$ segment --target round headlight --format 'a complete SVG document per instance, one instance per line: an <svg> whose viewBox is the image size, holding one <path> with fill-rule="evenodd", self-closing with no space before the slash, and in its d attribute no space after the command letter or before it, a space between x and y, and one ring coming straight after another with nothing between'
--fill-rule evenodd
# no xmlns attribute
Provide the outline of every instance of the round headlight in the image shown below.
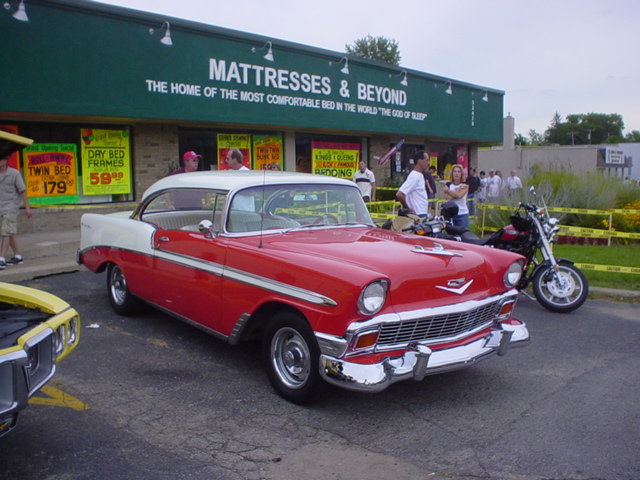
<svg viewBox="0 0 640 480"><path fill-rule="evenodd" d="M65 325L60 325L56 330L53 335L54 347L54 353L56 357L60 355L64 349L66 336L65 331Z"/></svg>
<svg viewBox="0 0 640 480"><path fill-rule="evenodd" d="M511 288L517 285L522 275L523 263L520 259L510 265L504 275L503 280L504 284L507 288Z"/></svg>
<svg viewBox="0 0 640 480"><path fill-rule="evenodd" d="M364 315L372 315L378 312L382 307L384 305L388 283L384 280L380 280L371 283L364 288L361 293L358 300L358 310Z"/></svg>

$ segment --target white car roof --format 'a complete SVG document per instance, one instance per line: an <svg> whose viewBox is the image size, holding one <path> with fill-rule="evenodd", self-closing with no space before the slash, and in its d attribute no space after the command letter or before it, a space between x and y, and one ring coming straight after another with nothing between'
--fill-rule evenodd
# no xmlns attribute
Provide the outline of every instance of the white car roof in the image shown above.
<svg viewBox="0 0 640 480"><path fill-rule="evenodd" d="M280 184L322 184L356 186L352 181L321 175L308 174L292 172L254 170L250 171L236 171L226 170L224 171L211 171L176 174L163 178L155 183L144 193L143 199L156 192L172 188L196 188L224 190L229 191L244 187Z"/></svg>

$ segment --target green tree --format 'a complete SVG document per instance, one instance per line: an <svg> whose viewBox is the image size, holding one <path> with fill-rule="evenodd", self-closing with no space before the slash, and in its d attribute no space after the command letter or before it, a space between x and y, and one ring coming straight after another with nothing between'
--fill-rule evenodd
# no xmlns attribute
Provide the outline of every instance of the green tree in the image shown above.
<svg viewBox="0 0 640 480"><path fill-rule="evenodd" d="M396 66L400 64L401 59L398 42L394 39L389 39L382 36L374 37L369 34L366 37L358 39L351 45L345 45L346 53L368 59L382 62Z"/></svg>
<svg viewBox="0 0 640 480"><path fill-rule="evenodd" d="M636 143L640 142L640 131L636 130L634 130L629 133L626 134L625 137L624 141L628 143Z"/></svg>
<svg viewBox="0 0 640 480"><path fill-rule="evenodd" d="M566 115L566 119L563 123L561 116L556 112L551 121L551 124L545 132L545 139L548 144L571 145L612 143L617 143L623 138L624 122L622 116L618 114L603 114L599 113L577 114Z"/></svg>
<svg viewBox="0 0 640 480"><path fill-rule="evenodd" d="M533 145L538 146L543 144L544 143L544 139L542 134L538 133L535 129L530 129L528 133L529 140L531 145Z"/></svg>
<svg viewBox="0 0 640 480"><path fill-rule="evenodd" d="M518 132L515 136L515 145L524 146L528 145L529 143L526 136L523 135L519 133Z"/></svg>

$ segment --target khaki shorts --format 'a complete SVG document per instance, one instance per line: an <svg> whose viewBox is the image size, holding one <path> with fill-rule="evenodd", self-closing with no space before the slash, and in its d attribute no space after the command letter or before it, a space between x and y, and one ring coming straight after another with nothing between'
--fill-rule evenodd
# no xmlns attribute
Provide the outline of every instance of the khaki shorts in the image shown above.
<svg viewBox="0 0 640 480"><path fill-rule="evenodd" d="M11 213L0 214L0 223L1 221L0 234L2 236L17 236L17 212L9 212Z"/></svg>

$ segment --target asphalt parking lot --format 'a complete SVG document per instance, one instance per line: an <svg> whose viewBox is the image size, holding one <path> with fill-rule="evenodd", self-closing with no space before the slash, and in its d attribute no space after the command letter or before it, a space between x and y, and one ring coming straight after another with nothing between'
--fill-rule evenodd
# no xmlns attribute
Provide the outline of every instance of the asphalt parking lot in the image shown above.
<svg viewBox="0 0 640 480"><path fill-rule="evenodd" d="M104 275L81 272L33 280L22 284L49 291L69 301L81 314L83 325L79 347L61 363L57 374L20 417L17 429L0 439L0 478L29 480L94 479L369 479L614 480L640 479L640 323L637 304L590 300L578 311L567 315L553 314L526 298L521 298L515 315L529 324L533 343L502 358L495 357L466 370L430 377L420 383L402 382L379 394L362 394L333 389L316 405L302 407L286 403L271 390L261 365L257 344L233 347L152 309L135 318L123 318L112 313L107 300Z"/></svg>

